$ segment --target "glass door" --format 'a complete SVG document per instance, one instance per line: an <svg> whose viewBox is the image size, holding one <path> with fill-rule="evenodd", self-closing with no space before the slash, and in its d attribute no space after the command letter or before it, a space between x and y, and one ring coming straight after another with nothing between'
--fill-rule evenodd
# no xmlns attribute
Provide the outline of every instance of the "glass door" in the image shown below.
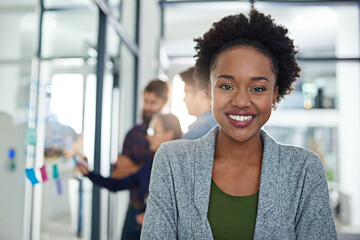
<svg viewBox="0 0 360 240"><path fill-rule="evenodd" d="M39 239L89 239L89 217L92 213L84 210L89 204L89 196L91 192L91 186L83 183L81 174L77 170L74 158L80 154L85 154L91 161L94 150L96 79L96 68L98 24L98 13L87 5L80 2L53 2L45 1L42 25L41 46L40 80L39 103L39 114L44 121L38 122L38 128L42 129L37 135L42 139L42 145L38 144L43 154L36 159L37 163L47 175L47 179L40 182L41 190L37 196L39 203L34 206L34 211L37 216L38 228L34 227L33 232L39 231Z"/></svg>
<svg viewBox="0 0 360 240"><path fill-rule="evenodd" d="M55 63L44 62L42 65L42 71L52 69L49 78L49 82L45 84L45 101L41 102L44 110L44 164L42 165L47 173L47 181L43 181L42 185L41 212L41 239L53 239L60 236L63 239L71 239L76 236L82 236L82 224L80 218L80 196L81 184L78 172L75 167L74 157L78 154L83 154L83 136L84 132L83 117L84 110L85 82L86 76L69 68L61 73L55 71L60 67ZM65 67L62 63L61 67Z"/></svg>

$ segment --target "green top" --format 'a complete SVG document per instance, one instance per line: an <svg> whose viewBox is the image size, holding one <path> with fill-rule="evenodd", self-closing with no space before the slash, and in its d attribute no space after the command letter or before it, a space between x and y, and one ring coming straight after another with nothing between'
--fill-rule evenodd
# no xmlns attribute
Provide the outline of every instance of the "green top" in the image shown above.
<svg viewBox="0 0 360 240"><path fill-rule="evenodd" d="M215 240L222 240L239 239L244 240L253 239L255 227L258 204L258 193L247 196L233 196L225 193L217 186L212 179L209 204L208 219L212 230L213 236Z"/></svg>

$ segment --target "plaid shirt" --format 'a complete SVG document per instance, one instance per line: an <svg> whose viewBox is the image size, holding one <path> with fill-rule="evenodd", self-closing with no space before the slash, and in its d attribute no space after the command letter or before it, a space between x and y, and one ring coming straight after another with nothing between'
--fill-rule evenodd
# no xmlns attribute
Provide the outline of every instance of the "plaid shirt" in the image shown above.
<svg viewBox="0 0 360 240"><path fill-rule="evenodd" d="M148 140L146 139L147 125L142 124L134 126L127 134L123 146L123 150L122 154L127 156L134 162L138 165L141 165L145 163L153 160L154 153L150 151ZM136 184L130 188L130 203L133 207L138 208L143 208L145 204L144 201L144 197L141 190L141 187ZM147 181L149 184L149 176L140 176L148 179L142 179L142 182Z"/></svg>

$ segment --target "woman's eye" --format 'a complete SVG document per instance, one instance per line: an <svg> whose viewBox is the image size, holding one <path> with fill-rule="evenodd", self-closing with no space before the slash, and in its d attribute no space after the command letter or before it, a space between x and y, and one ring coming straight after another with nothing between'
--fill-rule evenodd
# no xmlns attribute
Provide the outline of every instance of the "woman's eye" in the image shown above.
<svg viewBox="0 0 360 240"><path fill-rule="evenodd" d="M255 89L254 87L252 91L257 92L262 92L266 90L266 88L262 87L255 87Z"/></svg>
<svg viewBox="0 0 360 240"><path fill-rule="evenodd" d="M232 90L233 89L230 85L224 84L220 85L219 88L221 88L223 90Z"/></svg>

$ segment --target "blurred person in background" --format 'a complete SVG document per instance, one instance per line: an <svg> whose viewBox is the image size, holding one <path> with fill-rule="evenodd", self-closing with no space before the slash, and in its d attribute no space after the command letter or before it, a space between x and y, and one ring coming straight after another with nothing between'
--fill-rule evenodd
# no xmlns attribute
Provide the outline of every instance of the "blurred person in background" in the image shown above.
<svg viewBox="0 0 360 240"><path fill-rule="evenodd" d="M185 84L184 89L185 94L184 101L188 110L189 114L196 117L196 121L189 126L189 131L182 137L185 139L196 139L201 137L206 134L209 130L217 124L217 123L212 114L211 109L211 100L209 97L209 88L200 88L196 85L195 80L193 76L194 71L194 67L191 67L184 71L179 74Z"/></svg>
<svg viewBox="0 0 360 240"><path fill-rule="evenodd" d="M149 181L153 161L146 161L139 169L139 170L126 177L115 179L111 177L106 178L94 172L90 171L86 165L80 162L78 164L79 170L94 183L111 191L117 191L127 189L137 188L138 190L137 195L145 204L148 193ZM172 114L159 114L155 115L149 126L147 138L149 142L149 147L152 152L155 153L162 143L168 141L182 138L182 133L180 123L177 117ZM135 219L138 230L138 235L133 234L131 239L135 240L140 238L141 225L143 221L145 209L145 205L141 208L134 210Z"/></svg>
<svg viewBox="0 0 360 240"><path fill-rule="evenodd" d="M167 83L159 79L154 79L148 83L144 90L143 97L142 122L134 126L126 135L123 145L122 153L119 155L114 168L111 173L111 177L116 178L123 178L138 171L142 165L153 160L154 153L150 149L148 140L146 135L149 124L153 116L161 111L167 102L169 93L169 88ZM140 232L140 228L136 221L136 215L141 211L143 211L145 205L143 196L141 194L140 187L136 181L130 188L130 201L126 216L122 233L122 240L134 240L139 239Z"/></svg>

